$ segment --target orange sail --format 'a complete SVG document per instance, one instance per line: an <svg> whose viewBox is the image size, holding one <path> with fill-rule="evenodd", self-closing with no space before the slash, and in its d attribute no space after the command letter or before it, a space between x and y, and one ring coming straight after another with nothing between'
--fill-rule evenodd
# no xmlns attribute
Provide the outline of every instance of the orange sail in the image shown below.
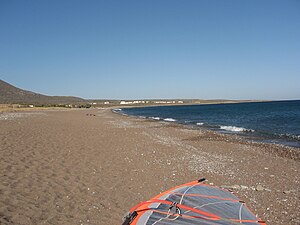
<svg viewBox="0 0 300 225"><path fill-rule="evenodd" d="M184 184L170 189L147 201L141 203L131 209L128 215L125 219L123 225L168 225L219 224L225 225L233 224L246 224L250 225L261 224L266 225L266 223L253 214L247 207L245 203L237 198L236 196L227 190L203 183L204 179Z"/></svg>

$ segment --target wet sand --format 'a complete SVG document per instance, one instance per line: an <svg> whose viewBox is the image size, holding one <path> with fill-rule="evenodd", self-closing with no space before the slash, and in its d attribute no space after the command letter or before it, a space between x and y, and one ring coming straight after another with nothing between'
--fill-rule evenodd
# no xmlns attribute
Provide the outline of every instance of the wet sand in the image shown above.
<svg viewBox="0 0 300 225"><path fill-rule="evenodd" d="M245 200L250 209L269 224L300 224L300 171L299 150L270 144L251 143L233 135L216 134L210 131L189 128L173 123L150 121L114 114L109 109L97 110L80 110L4 113L0 115L0 224L71 224L121 224L123 215L134 205L176 185L195 180L201 177L206 177L209 183L231 189L243 200Z"/></svg>

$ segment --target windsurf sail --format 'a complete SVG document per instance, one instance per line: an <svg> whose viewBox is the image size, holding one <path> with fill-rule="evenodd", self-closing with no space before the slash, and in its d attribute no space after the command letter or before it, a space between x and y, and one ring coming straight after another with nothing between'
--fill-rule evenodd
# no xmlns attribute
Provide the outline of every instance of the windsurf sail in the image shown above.
<svg viewBox="0 0 300 225"><path fill-rule="evenodd" d="M147 201L141 203L133 207L124 219L123 225L187 225L200 224L206 225L210 224L230 225L228 224L266 225L266 223L253 214L247 207L245 203L237 198L235 195L228 190L206 184L202 181L206 179L202 179L195 181L178 186L166 191Z"/></svg>

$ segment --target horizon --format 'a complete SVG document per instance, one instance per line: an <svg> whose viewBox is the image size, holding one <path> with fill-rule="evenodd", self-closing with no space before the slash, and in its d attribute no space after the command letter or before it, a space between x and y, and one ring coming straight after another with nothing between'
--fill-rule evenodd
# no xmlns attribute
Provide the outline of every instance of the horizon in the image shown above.
<svg viewBox="0 0 300 225"><path fill-rule="evenodd" d="M142 100L149 101L198 101L213 101L217 102L220 101L220 102L215 104L220 104L223 100L225 105L231 101L238 103L240 100L240 103L249 103L262 102L287 101L300 101L300 99L284 99L270 100L264 99L266 100L258 99L242 99L238 100L232 99L220 99L222 98L214 99L210 99L190 98L186 99L182 98L143 98L123 99L111 99L107 98L103 99L97 99L83 98L80 96L69 96L51 95L47 95L45 96L52 97L74 97L81 98L86 101L132 101L136 100L137 101L144 101ZM0 81L1 81L16 88L26 91L33 92L30 90L26 90L20 87L17 87L5 81L0 79ZM42 93L34 92L36 94L40 94ZM188 102L185 102L185 104L188 103ZM167 105L163 105L161 106L165 106ZM191 103L193 103L194 102L189 102Z"/></svg>
<svg viewBox="0 0 300 225"><path fill-rule="evenodd" d="M200 99L213 100L217 99L236 100L299 100L300 66L300 1L253 1L249 2L233 1L167 1L146 2L132 1L123 2L119 1L110 2L102 1L53 1L49 2L31 1L12 1L0 3L0 26L2 35L0 35L0 79L19 88L51 96L74 96L92 100L108 99L113 100L154 99Z"/></svg>

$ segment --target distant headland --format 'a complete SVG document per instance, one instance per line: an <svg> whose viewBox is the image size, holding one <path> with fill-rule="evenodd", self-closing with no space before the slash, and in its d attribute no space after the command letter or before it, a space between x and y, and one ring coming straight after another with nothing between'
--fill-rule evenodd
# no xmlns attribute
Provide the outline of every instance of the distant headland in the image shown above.
<svg viewBox="0 0 300 225"><path fill-rule="evenodd" d="M209 104L232 103L249 102L253 102L256 100L237 100L215 99L210 100L198 99L143 99L125 100L93 99L84 99L79 97L69 96L50 96L37 93L19 88L12 85L0 79L0 102L1 108L25 108L48 107L80 108L101 107L113 107L118 106L122 107L131 106L142 106L165 105L171 105L194 104Z"/></svg>

